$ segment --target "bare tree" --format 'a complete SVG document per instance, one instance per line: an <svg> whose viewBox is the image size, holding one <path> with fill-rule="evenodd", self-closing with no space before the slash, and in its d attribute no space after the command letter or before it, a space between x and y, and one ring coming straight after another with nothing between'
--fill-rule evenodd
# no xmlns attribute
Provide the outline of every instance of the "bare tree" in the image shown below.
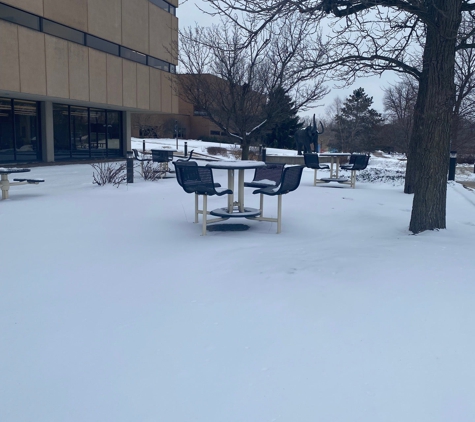
<svg viewBox="0 0 475 422"><path fill-rule="evenodd" d="M417 81L410 77L404 76L400 82L387 88L383 88L384 94L383 102L387 120L391 130L387 132L387 136L389 136L389 140L388 144L396 151L404 153L408 153L411 132L413 123L413 114L415 102L417 95Z"/></svg>
<svg viewBox="0 0 475 422"><path fill-rule="evenodd" d="M312 103L322 98L328 91L316 69L304 69L301 65L310 39L317 39L321 36L313 29L310 23L298 17L285 18L268 27L249 41L245 32L238 25L226 20L221 25L208 28L198 27L185 29L180 34L180 69L178 93L186 101L194 105L195 112L207 117L242 146L242 159L247 159L252 138L256 131L264 127L280 111L274 107L266 107L270 94L278 88L291 97L297 110L304 109Z"/></svg>
<svg viewBox="0 0 475 422"><path fill-rule="evenodd" d="M457 51L455 66L455 73L456 95L452 128L452 143L451 148L466 153L473 152L474 142L473 134L470 129L471 123L475 122L475 49L461 49ZM468 33L475 28L475 21L464 19L461 25L465 30L462 32ZM466 41L475 45L475 35L473 33Z"/></svg>
<svg viewBox="0 0 475 422"><path fill-rule="evenodd" d="M304 16L317 26L324 23L332 30L328 40L325 64L314 60L307 62L309 67L323 67L348 83L361 73L379 73L389 70L412 75L419 84L407 163L405 193L415 192L409 229L414 233L446 227L446 204L448 161L455 94L455 51L475 47L472 38L475 30L461 26L462 16L474 20L475 0L263 0L207 0L217 12L230 16L245 27L244 13L250 14L256 21L249 29L252 36L279 17L297 14Z"/></svg>

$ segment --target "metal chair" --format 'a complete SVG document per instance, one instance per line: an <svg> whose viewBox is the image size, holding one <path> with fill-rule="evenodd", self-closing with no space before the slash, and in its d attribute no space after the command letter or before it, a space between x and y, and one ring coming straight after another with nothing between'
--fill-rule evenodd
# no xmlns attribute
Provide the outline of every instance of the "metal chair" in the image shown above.
<svg viewBox="0 0 475 422"><path fill-rule="evenodd" d="M351 170L350 183L351 187L355 189L356 179L356 171L363 170L366 168L369 162L370 154L351 154L348 164L340 165L340 168L344 170Z"/></svg>
<svg viewBox="0 0 475 422"><path fill-rule="evenodd" d="M314 181L313 183L315 187L317 183L321 183L322 182L317 179L317 170L323 169L327 169L331 168L328 165L324 164L323 165L319 163L319 158L318 154L314 153L305 153L304 155L305 167L306 167L314 169Z"/></svg>
<svg viewBox="0 0 475 422"><path fill-rule="evenodd" d="M300 183L304 166L292 166L290 167L284 168L280 185L278 187L270 186L255 190L252 194L260 194L278 197L278 201L277 218L264 217L261 213L261 216L254 218L258 220L263 221L277 222L277 234L281 232L282 206L282 195L288 193L297 189Z"/></svg>
<svg viewBox="0 0 475 422"><path fill-rule="evenodd" d="M192 166L197 167L198 163L195 161L188 161L191 157L192 151L188 159L180 159L173 162L175 169L176 178L179 185L184 189L181 172L179 171L177 167L182 166ZM195 223L198 223L198 214L202 214L204 211L199 209L199 194L195 192ZM214 187L221 187L220 183L214 183Z"/></svg>
<svg viewBox="0 0 475 422"><path fill-rule="evenodd" d="M132 149L132 152L133 150L135 160L139 161L140 162L141 172L142 176L144 174L143 163L145 162L147 163L152 161L152 158L146 158L145 154L144 153L140 153L140 156L137 149Z"/></svg>
<svg viewBox="0 0 475 422"><path fill-rule="evenodd" d="M207 224L225 220L225 218L207 219L209 212L207 209L207 197L210 196L216 195L220 196L233 193L233 191L229 189L223 189L219 187L219 183L215 185L211 168L198 166L196 162L190 161L179 161L173 163L175 167L178 182L185 192L195 194L195 223L198 223L198 214L202 214L202 234L206 236L206 230ZM198 196L203 195L203 206L202 210L199 210L198 205Z"/></svg>
<svg viewBox="0 0 475 422"><path fill-rule="evenodd" d="M281 181L284 168L285 164L279 163L269 163L264 167L260 167L255 169L254 177L251 182L245 182L244 185L246 187L259 188L274 187L279 185ZM263 194L260 194L260 211L262 216L263 211L263 207L264 199Z"/></svg>

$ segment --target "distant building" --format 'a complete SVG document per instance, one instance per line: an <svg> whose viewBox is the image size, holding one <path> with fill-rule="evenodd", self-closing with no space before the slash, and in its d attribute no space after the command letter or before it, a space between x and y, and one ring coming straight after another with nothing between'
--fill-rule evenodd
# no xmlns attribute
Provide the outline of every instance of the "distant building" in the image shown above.
<svg viewBox="0 0 475 422"><path fill-rule="evenodd" d="M130 147L131 112L178 113L178 99L173 88L177 60L173 53L178 37L177 0L0 0L0 164L60 161L122 157Z"/></svg>
<svg viewBox="0 0 475 422"><path fill-rule="evenodd" d="M199 139L212 137L224 140L227 138L227 134L210 120L206 116L206 114L195 109L193 105L180 98L178 100L178 114L150 114L141 113L132 115L132 136L137 137L175 137L175 121L177 128L179 138L186 139Z"/></svg>

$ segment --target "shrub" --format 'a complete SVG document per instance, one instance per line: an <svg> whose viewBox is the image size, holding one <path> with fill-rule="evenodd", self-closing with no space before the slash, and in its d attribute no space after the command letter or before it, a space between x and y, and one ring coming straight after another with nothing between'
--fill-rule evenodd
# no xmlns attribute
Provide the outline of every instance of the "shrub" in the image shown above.
<svg viewBox="0 0 475 422"><path fill-rule="evenodd" d="M160 163L157 165L152 162L142 162L141 169L140 173L144 180L156 181L164 177L167 169L168 163Z"/></svg>
<svg viewBox="0 0 475 422"><path fill-rule="evenodd" d="M94 168L93 175L93 184L97 184L99 186L103 186L106 184L112 184L117 187L119 187L121 183L126 182L127 178L126 171L126 163L106 163L95 163L90 165Z"/></svg>

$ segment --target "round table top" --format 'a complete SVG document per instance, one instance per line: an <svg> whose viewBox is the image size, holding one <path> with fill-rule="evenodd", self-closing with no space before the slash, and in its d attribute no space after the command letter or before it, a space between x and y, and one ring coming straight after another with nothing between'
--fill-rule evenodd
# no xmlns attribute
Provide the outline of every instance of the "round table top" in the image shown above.
<svg viewBox="0 0 475 422"><path fill-rule="evenodd" d="M350 156L353 154L349 153L333 153L327 152L329 153L320 153L317 155L321 156L325 156L329 157L334 156Z"/></svg>
<svg viewBox="0 0 475 422"><path fill-rule="evenodd" d="M261 161L245 160L231 160L229 161L225 161L213 162L205 165L208 167L215 169L240 170L238 169L253 169L266 166L266 163Z"/></svg>
<svg viewBox="0 0 475 422"><path fill-rule="evenodd" d="M26 172L30 172L31 170L32 169L18 168L0 168L0 174L20 173Z"/></svg>

